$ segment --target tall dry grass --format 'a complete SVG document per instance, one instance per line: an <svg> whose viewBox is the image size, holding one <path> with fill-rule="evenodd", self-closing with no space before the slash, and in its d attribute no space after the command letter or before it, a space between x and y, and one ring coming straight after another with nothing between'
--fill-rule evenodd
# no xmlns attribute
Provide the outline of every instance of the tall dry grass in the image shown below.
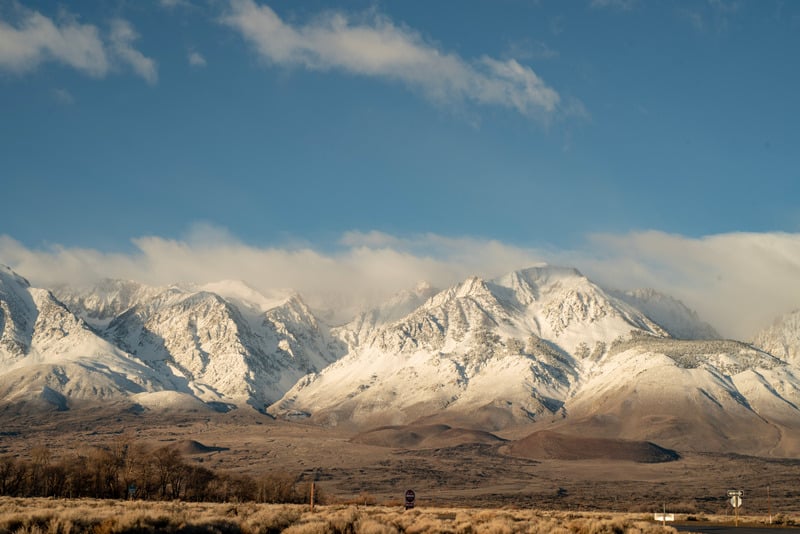
<svg viewBox="0 0 800 534"><path fill-rule="evenodd" d="M399 507L342 505L318 506L312 514L305 505L291 505L130 501L96 500L60 500L40 498L18 498L0 497L0 534L77 534L156 533L263 534L283 532L290 534L345 534L426 534L430 533L497 534L527 533L532 534L649 534L677 532L669 526L665 528L648 520L649 514L611 514L529 510L525 509L420 508L406 511Z"/></svg>

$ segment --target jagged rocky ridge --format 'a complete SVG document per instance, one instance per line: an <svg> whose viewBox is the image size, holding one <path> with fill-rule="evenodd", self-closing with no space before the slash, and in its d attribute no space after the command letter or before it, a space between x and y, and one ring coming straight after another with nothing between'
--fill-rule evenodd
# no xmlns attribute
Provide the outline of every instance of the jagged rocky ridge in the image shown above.
<svg viewBox="0 0 800 534"><path fill-rule="evenodd" d="M327 328L320 324L297 294L288 294L276 299L240 299L248 288L237 281L216 284L217 293L201 288L154 288L128 281L105 281L91 288L56 288L54 292L33 288L23 279L6 268L0 274L0 401L7 403L22 400L65 409L80 399L128 402L150 407L181 406L195 409L203 405L222 410L246 402L260 410L277 399L303 375L321 370L344 352L346 345L330 336Z"/></svg>
<svg viewBox="0 0 800 534"><path fill-rule="evenodd" d="M69 410L97 400L147 408L170 407L226 409L243 403L281 418L300 418L327 425L379 426L389 424L455 422L461 426L491 430L531 423L601 436L655 440L666 446L687 446L686 441L701 436L706 448L734 443L741 450L778 454L798 448L792 441L800 429L800 382L796 365L797 320L791 318L756 339L755 346L720 339L714 330L678 301L650 290L625 293L603 290L574 269L545 266L514 272L494 280L471 278L441 292L423 284L361 314L344 326L330 328L310 311L299 295L288 292L265 296L242 283L229 281L203 286L150 287L135 282L107 280L93 287L38 289L4 266L0 271L0 404Z"/></svg>

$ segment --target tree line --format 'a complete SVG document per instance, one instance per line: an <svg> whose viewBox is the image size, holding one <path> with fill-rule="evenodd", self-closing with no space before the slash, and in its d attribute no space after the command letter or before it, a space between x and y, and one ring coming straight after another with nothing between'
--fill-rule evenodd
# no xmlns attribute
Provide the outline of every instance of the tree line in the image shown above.
<svg viewBox="0 0 800 534"><path fill-rule="evenodd" d="M245 474L221 473L195 463L189 463L174 446L154 448L125 439L120 439L108 445L96 447L55 460L46 446L36 446L30 451L29 458L15 457L8 455L0 456L0 495L20 497L90 498L199 501L208 502L225 502L304 503L309 497L300 489L299 478L288 473L270 473L256 478Z"/></svg>

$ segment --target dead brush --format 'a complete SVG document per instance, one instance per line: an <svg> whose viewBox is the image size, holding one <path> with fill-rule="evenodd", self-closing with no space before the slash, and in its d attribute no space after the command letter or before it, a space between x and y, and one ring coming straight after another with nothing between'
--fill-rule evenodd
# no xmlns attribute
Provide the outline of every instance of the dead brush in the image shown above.
<svg viewBox="0 0 800 534"><path fill-rule="evenodd" d="M243 531L254 534L263 534L280 533L298 521L302 515L305 507L298 505L271 505L267 506L260 506L250 515L242 520Z"/></svg>
<svg viewBox="0 0 800 534"><path fill-rule="evenodd" d="M286 534L334 534L327 522L321 519L311 519L306 521L302 521L292 525L283 531Z"/></svg>
<svg viewBox="0 0 800 534"><path fill-rule="evenodd" d="M399 534L398 529L391 524L387 524L375 519L363 518L358 521L356 528L356 532L359 534Z"/></svg>
<svg viewBox="0 0 800 534"><path fill-rule="evenodd" d="M541 511L520 509L419 508L404 510L400 507L328 505L318 506L312 514L306 505L286 505L243 503L213 503L30 499L0 497L0 534L119 534L123 533L240 534L306 533L321 534L431 534L435 533L468 534L614 534L651 534L675 532L671 527L664 528L646 520L645 515Z"/></svg>

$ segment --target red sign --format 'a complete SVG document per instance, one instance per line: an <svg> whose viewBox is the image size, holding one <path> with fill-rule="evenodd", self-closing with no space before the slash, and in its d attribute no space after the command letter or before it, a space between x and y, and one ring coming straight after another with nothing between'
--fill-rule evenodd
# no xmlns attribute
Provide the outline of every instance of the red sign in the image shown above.
<svg viewBox="0 0 800 534"><path fill-rule="evenodd" d="M406 491L405 496L405 509L407 509L414 508L415 504L415 493L414 491L410 489Z"/></svg>

